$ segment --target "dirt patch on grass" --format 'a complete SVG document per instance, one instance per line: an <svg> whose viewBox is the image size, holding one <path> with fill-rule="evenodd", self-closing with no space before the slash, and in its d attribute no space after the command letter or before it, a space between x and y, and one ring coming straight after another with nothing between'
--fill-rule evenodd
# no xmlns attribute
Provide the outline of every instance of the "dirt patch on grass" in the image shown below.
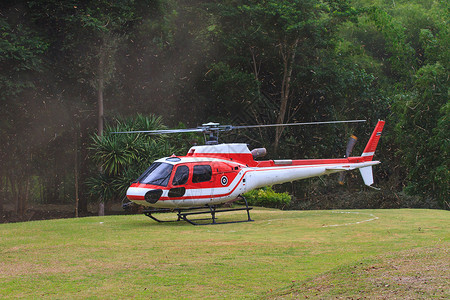
<svg viewBox="0 0 450 300"><path fill-rule="evenodd" d="M421 248L409 250L398 253L380 256L375 258L362 261L354 265L346 266L301 283L295 283L286 290L277 293L268 297L272 299L316 299L331 298L358 299L362 298L379 299L427 299L431 298L444 299L450 299L450 289L447 288L450 281L449 243L435 248Z"/></svg>
<svg viewBox="0 0 450 300"><path fill-rule="evenodd" d="M450 265L449 252L448 248L423 248L415 249L405 252L399 257L390 257L385 259L384 263L387 267L385 272L381 271L379 275L384 275L372 281L375 286L389 287L392 283L394 290L398 287L414 293L407 294L414 298L417 296L445 296L446 299L450 298L450 291L448 285L450 281Z"/></svg>

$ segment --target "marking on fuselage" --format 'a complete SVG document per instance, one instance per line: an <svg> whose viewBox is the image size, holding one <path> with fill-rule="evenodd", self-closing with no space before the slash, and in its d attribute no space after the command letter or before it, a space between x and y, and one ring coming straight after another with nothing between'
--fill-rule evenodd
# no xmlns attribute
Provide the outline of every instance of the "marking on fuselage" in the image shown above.
<svg viewBox="0 0 450 300"><path fill-rule="evenodd" d="M225 186L228 184L228 180L227 176L223 175L221 178L221 183L224 187Z"/></svg>

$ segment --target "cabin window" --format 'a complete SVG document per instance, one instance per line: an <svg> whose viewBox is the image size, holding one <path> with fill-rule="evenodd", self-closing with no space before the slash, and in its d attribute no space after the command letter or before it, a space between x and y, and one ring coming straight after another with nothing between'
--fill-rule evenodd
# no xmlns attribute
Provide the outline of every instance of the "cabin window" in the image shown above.
<svg viewBox="0 0 450 300"><path fill-rule="evenodd" d="M137 180L139 183L155 185L160 186L167 186L170 178L173 167L173 165L166 163L156 162L151 165Z"/></svg>
<svg viewBox="0 0 450 300"><path fill-rule="evenodd" d="M178 167L175 173L172 183L172 185L176 186L177 185L183 185L187 183L189 175L189 169L187 166L183 165L182 165Z"/></svg>
<svg viewBox="0 0 450 300"><path fill-rule="evenodd" d="M193 169L193 173L192 182L195 183L210 181L212 176L212 170L210 165L195 165Z"/></svg>

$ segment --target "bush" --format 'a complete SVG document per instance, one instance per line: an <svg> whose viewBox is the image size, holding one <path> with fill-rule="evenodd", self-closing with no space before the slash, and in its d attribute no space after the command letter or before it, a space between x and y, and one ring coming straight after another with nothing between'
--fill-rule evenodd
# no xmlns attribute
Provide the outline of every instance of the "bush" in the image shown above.
<svg viewBox="0 0 450 300"><path fill-rule="evenodd" d="M254 190L244 194L245 199L246 198L249 205L276 208L282 209L286 206L290 204L291 200L291 196L286 192L282 193L278 193L274 191L271 187L265 187L260 189Z"/></svg>

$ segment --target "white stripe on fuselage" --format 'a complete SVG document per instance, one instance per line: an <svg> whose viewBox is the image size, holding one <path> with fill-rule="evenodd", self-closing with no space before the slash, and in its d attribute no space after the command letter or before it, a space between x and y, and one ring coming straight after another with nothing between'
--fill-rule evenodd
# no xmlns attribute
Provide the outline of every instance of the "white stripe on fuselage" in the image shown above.
<svg viewBox="0 0 450 300"><path fill-rule="evenodd" d="M374 156L374 152L366 152L362 154L361 157L372 156Z"/></svg>

